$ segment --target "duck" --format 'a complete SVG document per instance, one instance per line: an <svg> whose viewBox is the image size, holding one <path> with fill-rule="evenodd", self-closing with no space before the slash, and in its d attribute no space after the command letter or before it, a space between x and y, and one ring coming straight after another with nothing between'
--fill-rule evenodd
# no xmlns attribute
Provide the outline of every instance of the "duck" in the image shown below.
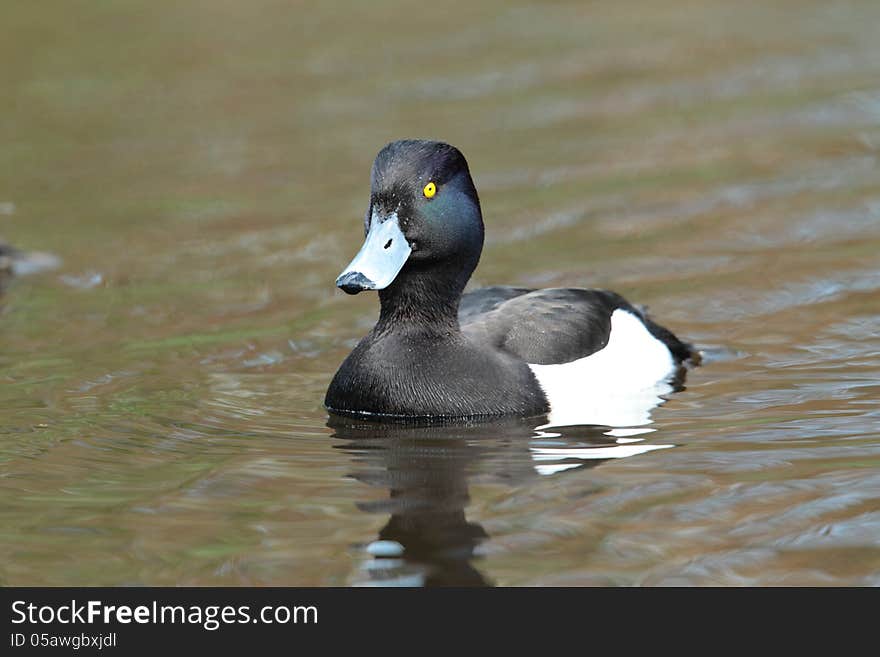
<svg viewBox="0 0 880 657"><path fill-rule="evenodd" d="M31 251L23 251L0 238L0 294L3 294L14 277L25 276L38 273L57 268L61 262L60 258L50 253Z"/></svg>
<svg viewBox="0 0 880 657"><path fill-rule="evenodd" d="M14 273L13 262L13 258L18 255L18 251L0 238L0 295L2 295L12 278Z"/></svg>
<svg viewBox="0 0 880 657"><path fill-rule="evenodd" d="M459 149L440 140L404 139L387 144L378 152L371 170L369 203L364 219L365 243L336 280L336 286L350 295L377 290L380 310L376 324L341 363L327 390L323 404L329 413L366 419L441 422L494 418L547 416L584 403L592 392L615 390L616 399L661 386L680 385L686 368L700 363L700 352L651 319L645 311L614 292L601 289L492 286L464 293L481 257L485 232L480 200L465 157Z"/></svg>

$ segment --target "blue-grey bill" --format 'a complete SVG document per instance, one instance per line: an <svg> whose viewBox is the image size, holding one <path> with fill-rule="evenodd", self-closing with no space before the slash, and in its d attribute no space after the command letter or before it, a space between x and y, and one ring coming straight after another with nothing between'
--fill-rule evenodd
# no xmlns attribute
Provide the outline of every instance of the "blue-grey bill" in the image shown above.
<svg viewBox="0 0 880 657"><path fill-rule="evenodd" d="M400 229L397 214L393 213L385 217L379 217L375 212L371 219L371 225L362 248L351 262L336 280L336 285L349 294L355 294L364 290L382 290L392 283L406 262L412 250L404 235Z"/></svg>

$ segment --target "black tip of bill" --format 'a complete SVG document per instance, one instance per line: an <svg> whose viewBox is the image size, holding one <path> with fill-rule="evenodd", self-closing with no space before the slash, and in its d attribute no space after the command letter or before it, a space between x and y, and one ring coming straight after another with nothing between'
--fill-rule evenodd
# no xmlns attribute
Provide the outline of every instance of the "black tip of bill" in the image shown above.
<svg viewBox="0 0 880 657"><path fill-rule="evenodd" d="M365 290L374 289L374 283L360 272L345 272L336 279L336 286L348 294L354 295Z"/></svg>

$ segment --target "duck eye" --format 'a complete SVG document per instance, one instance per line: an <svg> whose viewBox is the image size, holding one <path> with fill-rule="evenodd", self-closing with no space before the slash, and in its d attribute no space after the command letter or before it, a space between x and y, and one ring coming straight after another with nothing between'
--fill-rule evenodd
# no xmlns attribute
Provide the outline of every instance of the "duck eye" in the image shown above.
<svg viewBox="0 0 880 657"><path fill-rule="evenodd" d="M429 182L423 189L423 193L425 197L429 199L435 196L437 190L434 182Z"/></svg>

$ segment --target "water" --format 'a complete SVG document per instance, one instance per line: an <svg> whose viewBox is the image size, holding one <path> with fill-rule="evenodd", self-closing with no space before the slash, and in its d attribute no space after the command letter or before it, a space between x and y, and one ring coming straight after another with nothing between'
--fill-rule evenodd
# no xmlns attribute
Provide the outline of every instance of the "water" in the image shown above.
<svg viewBox="0 0 880 657"><path fill-rule="evenodd" d="M0 584L313 585L458 583L508 585L880 585L880 204L880 6L875 2L725 2L510 6L506 3L465 3L427 15L390 1L337 11L323 4L130 2L16 3L3 14L0 73L6 97L0 129L0 234L23 249L57 254L64 262L56 271L18 279L6 292L0 330ZM460 146L469 159L487 218L487 245L473 284L609 287L650 308L659 321L705 350L706 362L651 415L650 432L609 433L595 426L536 433L530 423L430 429L330 423L320 404L333 371L376 317L376 298L335 292L332 280L358 249L371 160L384 142L404 136L437 137Z"/></svg>

